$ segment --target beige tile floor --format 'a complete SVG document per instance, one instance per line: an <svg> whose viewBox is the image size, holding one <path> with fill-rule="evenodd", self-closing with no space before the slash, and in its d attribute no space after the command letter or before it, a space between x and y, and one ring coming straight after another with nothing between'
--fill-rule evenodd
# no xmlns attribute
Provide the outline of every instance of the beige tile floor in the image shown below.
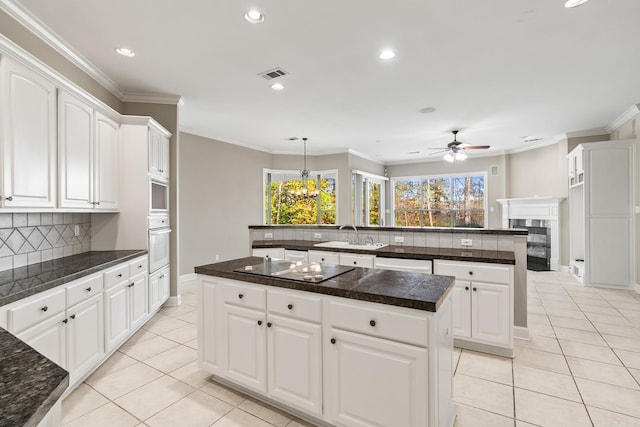
<svg viewBox="0 0 640 427"><path fill-rule="evenodd" d="M456 427L547 426L640 427L640 295L635 292L581 287L569 274L553 272L540 273L529 272L528 301L528 318L531 341L516 340L515 358L510 359L459 349L455 351L454 399L457 407ZM303 421L215 383L196 365L195 284L189 283L180 287L184 302L181 306L164 308L63 402L63 425L68 426L136 426L293 427L309 426Z"/></svg>

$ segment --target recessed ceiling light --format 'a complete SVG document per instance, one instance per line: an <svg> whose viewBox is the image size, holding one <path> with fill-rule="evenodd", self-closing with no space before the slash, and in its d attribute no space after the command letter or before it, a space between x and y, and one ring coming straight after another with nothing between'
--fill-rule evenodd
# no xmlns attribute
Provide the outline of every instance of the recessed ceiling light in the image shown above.
<svg viewBox="0 0 640 427"><path fill-rule="evenodd" d="M257 10L253 9L253 10L246 11L244 15L244 19L250 23L255 24L261 23L264 22L264 15L260 12Z"/></svg>
<svg viewBox="0 0 640 427"><path fill-rule="evenodd" d="M389 49L385 49L379 54L380 59L387 60L391 59L395 57L395 53L393 50Z"/></svg>
<svg viewBox="0 0 640 427"><path fill-rule="evenodd" d="M428 114L432 113L436 111L436 108L432 107L426 107L421 109L418 111L422 114Z"/></svg>
<svg viewBox="0 0 640 427"><path fill-rule="evenodd" d="M567 0L564 5L565 8L574 8L581 5L585 3L590 0Z"/></svg>
<svg viewBox="0 0 640 427"><path fill-rule="evenodd" d="M280 83L274 83L271 87L273 90L280 91L284 89L284 86Z"/></svg>
<svg viewBox="0 0 640 427"><path fill-rule="evenodd" d="M135 56L135 52L132 50L127 48L121 47L115 49L117 53L123 56L128 57L133 57Z"/></svg>

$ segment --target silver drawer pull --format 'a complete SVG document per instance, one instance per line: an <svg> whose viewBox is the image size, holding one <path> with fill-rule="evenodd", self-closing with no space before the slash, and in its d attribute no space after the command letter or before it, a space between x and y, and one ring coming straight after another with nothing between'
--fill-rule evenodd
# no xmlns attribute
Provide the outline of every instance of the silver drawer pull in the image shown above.
<svg viewBox="0 0 640 427"><path fill-rule="evenodd" d="M40 309L44 312L46 312L48 310L48 306L44 305L46 306L44 306Z"/></svg>
<svg viewBox="0 0 640 427"><path fill-rule="evenodd" d="M91 292L92 288L90 287L89 287L85 289L87 292Z"/></svg>

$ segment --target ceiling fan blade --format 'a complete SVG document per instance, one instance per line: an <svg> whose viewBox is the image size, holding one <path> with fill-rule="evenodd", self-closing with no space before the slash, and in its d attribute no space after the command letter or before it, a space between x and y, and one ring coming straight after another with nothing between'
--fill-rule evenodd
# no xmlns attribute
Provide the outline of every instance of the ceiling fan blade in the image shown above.
<svg viewBox="0 0 640 427"><path fill-rule="evenodd" d="M428 156L429 156L442 153L449 151L448 149L442 149L441 151L433 152L434 153L429 153Z"/></svg>
<svg viewBox="0 0 640 427"><path fill-rule="evenodd" d="M450 148L447 147L430 147L425 149L434 150L446 150Z"/></svg>
<svg viewBox="0 0 640 427"><path fill-rule="evenodd" d="M470 146L464 147L464 150L472 150L485 149L489 149L490 147L490 145L483 145L481 146Z"/></svg>

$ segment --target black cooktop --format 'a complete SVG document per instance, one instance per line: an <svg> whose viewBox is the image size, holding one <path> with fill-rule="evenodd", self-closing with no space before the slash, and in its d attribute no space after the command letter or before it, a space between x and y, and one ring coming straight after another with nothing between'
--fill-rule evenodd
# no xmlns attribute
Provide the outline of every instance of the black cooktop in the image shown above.
<svg viewBox="0 0 640 427"><path fill-rule="evenodd" d="M299 261L277 260L266 260L259 264L246 266L242 268L238 268L234 270L235 272L286 279L304 282L318 283L332 278L354 269L354 267L329 264L311 263L303 263Z"/></svg>

